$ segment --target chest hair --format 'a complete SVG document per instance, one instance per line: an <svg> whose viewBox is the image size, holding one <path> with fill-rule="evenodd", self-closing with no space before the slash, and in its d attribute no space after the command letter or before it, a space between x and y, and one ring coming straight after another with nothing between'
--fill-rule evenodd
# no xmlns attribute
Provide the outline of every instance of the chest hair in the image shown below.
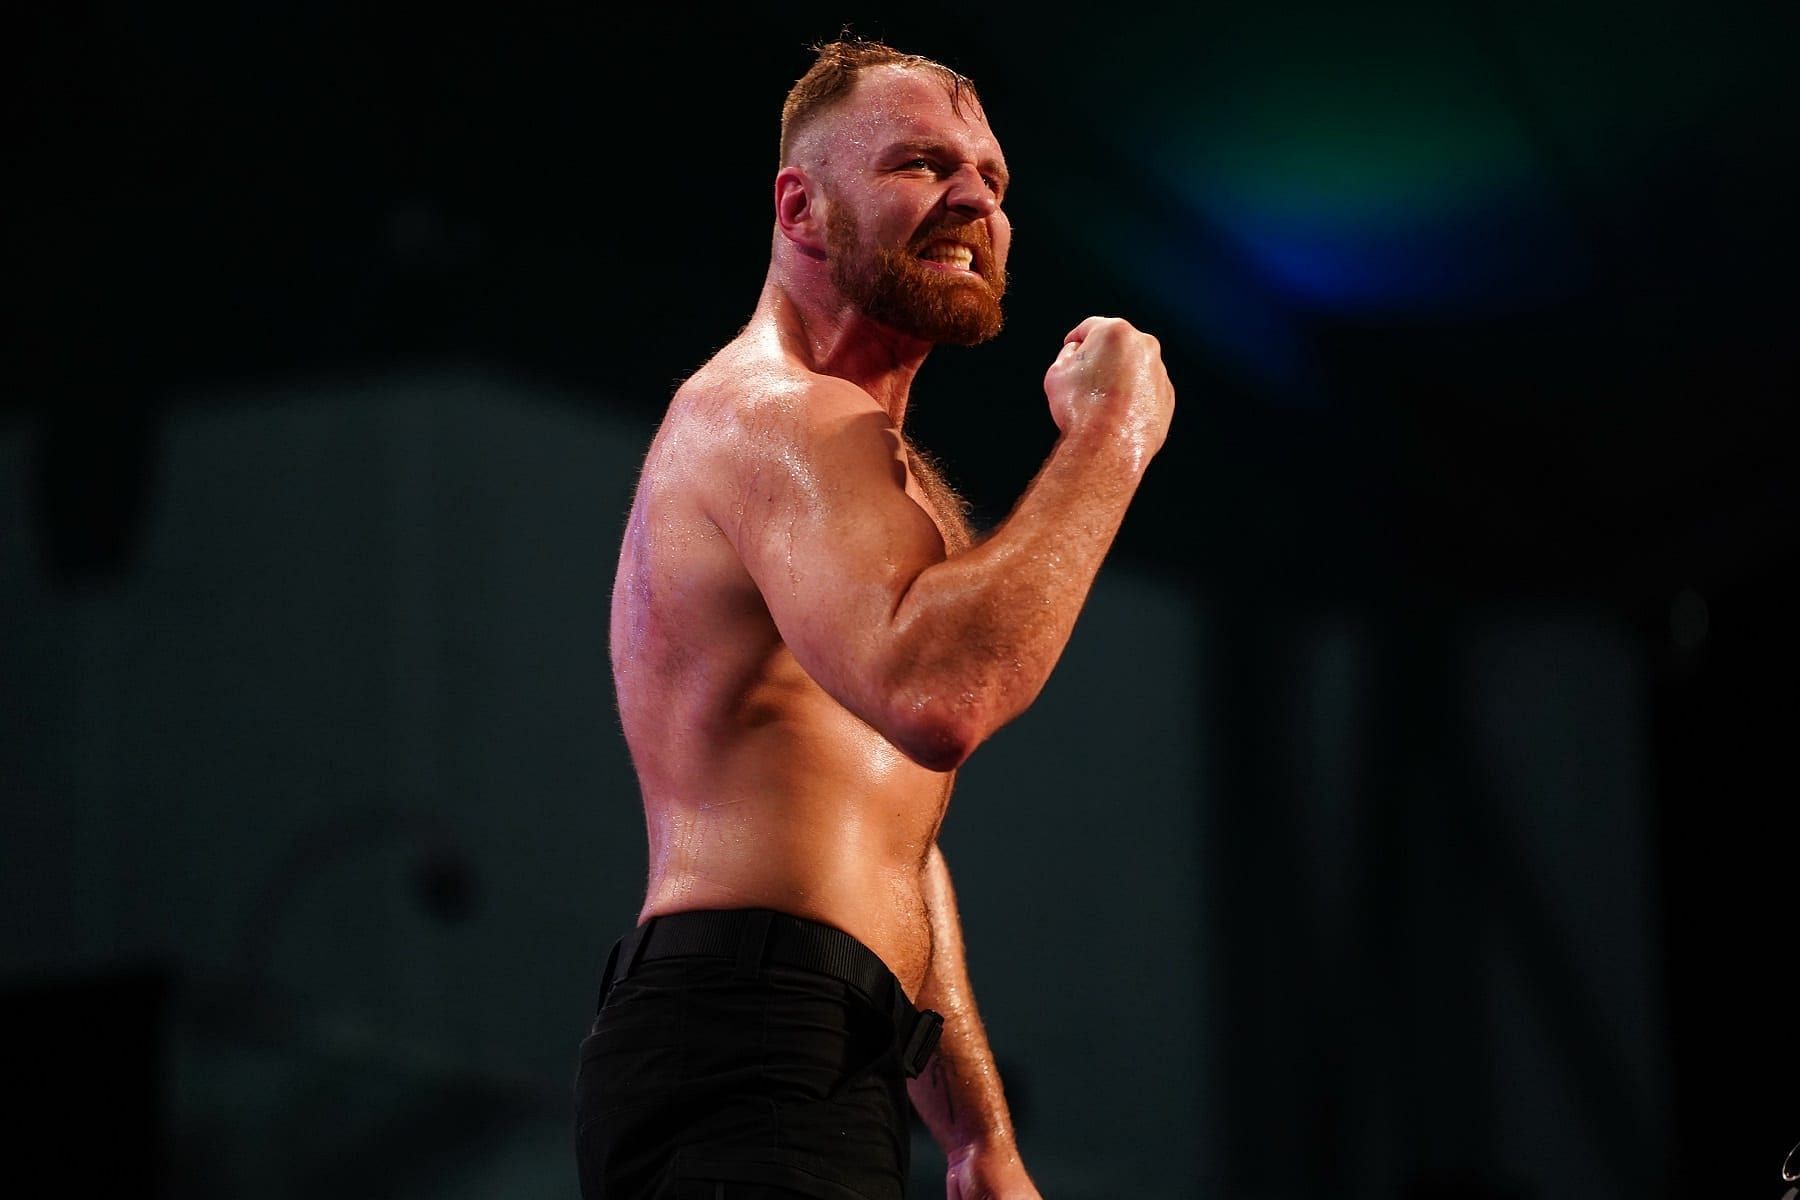
<svg viewBox="0 0 1800 1200"><path fill-rule="evenodd" d="M932 515L944 538L948 553L953 555L969 548L972 543L972 532L969 524L970 504L951 487L938 465L929 455L908 441L906 447L909 468L928 499Z"/></svg>

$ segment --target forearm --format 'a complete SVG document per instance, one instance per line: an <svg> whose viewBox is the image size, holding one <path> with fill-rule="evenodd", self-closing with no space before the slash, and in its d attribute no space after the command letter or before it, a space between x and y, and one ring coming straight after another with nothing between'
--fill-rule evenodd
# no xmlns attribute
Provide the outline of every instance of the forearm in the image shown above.
<svg viewBox="0 0 1800 1200"><path fill-rule="evenodd" d="M969 985L960 923L947 867L940 851L934 844L924 872L923 887L933 938L932 960L918 998L919 1007L934 1009L944 1017L944 1029L936 1052L923 1073L907 1085L912 1102L947 1157L972 1148L1017 1157L1016 1139L1000 1080Z"/></svg>
<svg viewBox="0 0 1800 1200"><path fill-rule="evenodd" d="M1113 431L1062 437L1008 518L983 542L922 571L895 608L893 654L903 676L894 693L912 698L914 704L939 706L938 724L955 732L962 757L1029 706L1043 687L1067 643L1079 612L1143 475L1148 456Z"/></svg>

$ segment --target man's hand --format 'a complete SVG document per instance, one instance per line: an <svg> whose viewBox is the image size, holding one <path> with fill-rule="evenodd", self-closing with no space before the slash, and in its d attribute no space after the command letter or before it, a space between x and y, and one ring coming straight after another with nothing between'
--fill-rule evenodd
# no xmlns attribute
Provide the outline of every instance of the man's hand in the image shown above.
<svg viewBox="0 0 1800 1200"><path fill-rule="evenodd" d="M1174 391L1163 364L1157 339L1134 328L1130 323L1120 318L1089 317L1067 335L1062 349L1046 373L1044 386L1054 420L1063 434L1109 432L1121 434L1143 460L1156 453L1165 440L1174 408Z"/></svg>
<svg viewBox="0 0 1800 1200"><path fill-rule="evenodd" d="M953 1152L948 1159L946 1200L1042 1200L1041 1195L1024 1170L1015 1150L987 1150L972 1147Z"/></svg>

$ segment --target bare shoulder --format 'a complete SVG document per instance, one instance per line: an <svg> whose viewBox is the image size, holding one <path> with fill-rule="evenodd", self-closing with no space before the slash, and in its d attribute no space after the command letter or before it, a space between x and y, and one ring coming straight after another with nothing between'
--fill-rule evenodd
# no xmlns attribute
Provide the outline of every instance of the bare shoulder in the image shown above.
<svg viewBox="0 0 1800 1200"><path fill-rule="evenodd" d="M811 371L778 353L743 339L725 348L680 388L675 404L685 417L717 422L720 435L754 444L766 438L803 434L807 427L839 417L882 411L868 392L844 379Z"/></svg>
<svg viewBox="0 0 1800 1200"><path fill-rule="evenodd" d="M819 482L815 468L821 456L831 454L839 435L847 428L893 430L888 416L865 390L843 379L813 372L789 359L751 344L734 343L720 352L678 390L658 439L681 445L681 458L696 469L692 479L716 521L723 516L717 506L742 504L747 494L804 493ZM900 444L897 432L883 442L897 450Z"/></svg>

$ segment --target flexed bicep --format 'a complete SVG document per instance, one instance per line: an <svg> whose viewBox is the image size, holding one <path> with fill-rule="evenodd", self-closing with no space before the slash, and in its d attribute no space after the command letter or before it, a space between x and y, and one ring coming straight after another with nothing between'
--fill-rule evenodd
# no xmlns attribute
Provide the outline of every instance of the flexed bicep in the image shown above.
<svg viewBox="0 0 1800 1200"><path fill-rule="evenodd" d="M946 558L943 538L930 517L907 493L904 453L893 423L866 393L848 384L829 380L798 395L757 402L743 413L708 493L715 521L724 530L761 593L775 626L800 665L828 694L910 754L909 712L920 707L906 672L915 651L908 648L896 614L918 575Z"/></svg>

